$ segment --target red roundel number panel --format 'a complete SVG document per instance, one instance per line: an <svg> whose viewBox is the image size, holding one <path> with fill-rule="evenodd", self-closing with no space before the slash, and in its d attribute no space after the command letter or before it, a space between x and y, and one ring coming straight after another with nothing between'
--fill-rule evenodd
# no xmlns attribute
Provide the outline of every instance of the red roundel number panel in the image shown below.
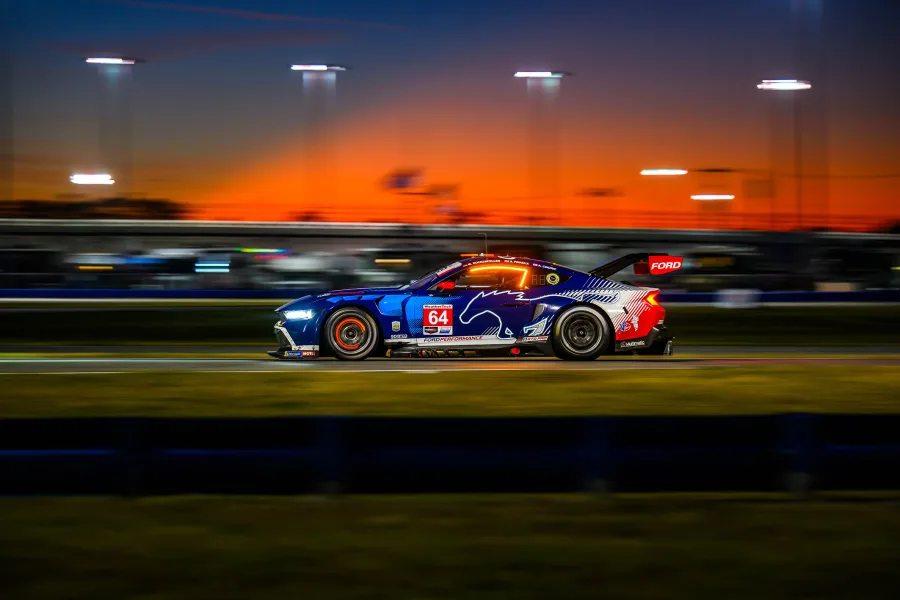
<svg viewBox="0 0 900 600"><path fill-rule="evenodd" d="M453 306L448 303L443 305L425 305L423 308L423 335L432 335L451 336L453 333Z"/></svg>

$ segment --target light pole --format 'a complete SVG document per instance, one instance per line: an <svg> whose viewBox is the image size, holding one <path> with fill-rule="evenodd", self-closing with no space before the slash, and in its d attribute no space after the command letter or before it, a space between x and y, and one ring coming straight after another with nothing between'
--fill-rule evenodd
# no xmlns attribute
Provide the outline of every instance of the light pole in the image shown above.
<svg viewBox="0 0 900 600"><path fill-rule="evenodd" d="M647 177L664 180L669 178L686 176L689 172L687 169L677 168L670 168L649 168L643 169L640 173L642 177Z"/></svg>
<svg viewBox="0 0 900 600"><path fill-rule="evenodd" d="M331 113L335 103L337 74L349 69L345 66L330 64L293 64L290 69L301 74L304 99L302 118L302 126L307 137L306 152L308 160L306 166L306 191L309 199L313 200L316 206L326 206L332 210L334 199L322 190L323 186L329 188L332 180L330 151L328 138ZM318 155L318 162L310 157Z"/></svg>
<svg viewBox="0 0 900 600"><path fill-rule="evenodd" d="M71 184L81 187L95 188L98 186L113 186L116 182L114 178L108 173L74 173L68 178Z"/></svg>
<svg viewBox="0 0 900 600"><path fill-rule="evenodd" d="M70 176L70 182L77 185L114 185L115 181L110 174L102 173L92 174L78 173Z"/></svg>
<svg viewBox="0 0 900 600"><path fill-rule="evenodd" d="M559 197L559 128L556 120L558 116L553 107L559 94L562 79L573 74L565 71L516 71L514 77L526 80L526 87L530 103L531 139L530 163L529 167L531 194L533 198Z"/></svg>
<svg viewBox="0 0 900 600"><path fill-rule="evenodd" d="M719 180L711 183L700 181L698 185L703 190L708 188L712 191L696 193L691 195L691 200L701 202L699 205L707 209L715 207L729 206L721 203L734 201L735 196L727 191L731 189L733 182L726 180ZM684 176L690 173L702 177L706 176L723 177L730 179L733 174L742 172L740 170L727 168L711 168L693 169L671 168L650 168L641 170L641 175L645 177L667 178ZM698 217L699 222L703 220L702 213Z"/></svg>
<svg viewBox="0 0 900 600"><path fill-rule="evenodd" d="M828 67L828 58L831 53L828 47L830 37L826 28L827 4L836 4L825 0L790 0L790 19L794 45L793 66L795 74L802 74L807 79L815 82L815 94L803 94L802 104L803 166L804 226L808 228L812 225L830 227L830 176L829 91L831 87L831 77Z"/></svg>
<svg viewBox="0 0 900 600"><path fill-rule="evenodd" d="M757 85L758 90L786 93L791 93L793 130L793 153L797 218L797 228L802 230L803 222L803 145L800 108L799 92L811 89L811 83L807 81L794 79L778 79L774 80L764 80ZM778 135L777 124L773 122L772 140ZM775 162L775 155L771 161ZM773 176L775 170L773 165Z"/></svg>
<svg viewBox="0 0 900 600"><path fill-rule="evenodd" d="M18 5L14 9L13 2L0 2L0 203L11 202L15 196L15 155L14 92L15 74L14 70L13 49L15 32L12 26Z"/></svg>
<svg viewBox="0 0 900 600"><path fill-rule="evenodd" d="M101 162L117 181L119 195L124 196L133 184L132 176L132 131L131 80L133 66L145 61L139 58L107 56L86 57L85 63L96 65L104 83L101 99L99 138Z"/></svg>
<svg viewBox="0 0 900 600"><path fill-rule="evenodd" d="M735 200L735 195L731 194L717 193L707 193L703 194L695 194L691 195L691 200L698 202L698 206L710 208L713 216L711 220L715 229L717 221L714 217L721 212L714 210L717 208L725 208L726 211L731 202ZM720 225L721 229L727 229L727 225Z"/></svg>

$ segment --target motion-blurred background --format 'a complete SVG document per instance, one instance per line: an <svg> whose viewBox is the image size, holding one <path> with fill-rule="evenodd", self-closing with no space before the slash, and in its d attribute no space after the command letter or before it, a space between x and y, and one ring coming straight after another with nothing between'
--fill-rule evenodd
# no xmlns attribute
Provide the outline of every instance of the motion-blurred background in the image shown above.
<svg viewBox="0 0 900 600"><path fill-rule="evenodd" d="M885 0L0 0L0 598L74 599L375 598L668 598L746 600L900 598L900 208L900 1ZM684 268L662 277L628 276L629 281L661 288L675 357L616 356L585 362L519 358L277 361L266 357L279 304L316 290L401 284L460 258L484 253L542 258L586 271L627 252L659 252L684 257Z"/></svg>
<svg viewBox="0 0 900 600"><path fill-rule="evenodd" d="M898 45L889 25L898 16L896 3L871 0L865 6L810 0L713 3L457 2L450 5L409 1L316 3L268 2L250 9L237 2L61 1L7 2L5 24L3 187L0 196L0 282L1 288L304 289L400 283L463 254L482 251L485 232L492 252L523 254L587 269L628 250L648 248L686 256L686 268L662 284L668 290L705 291L734 287L767 290L849 290L897 287L900 172L900 87L889 59Z"/></svg>

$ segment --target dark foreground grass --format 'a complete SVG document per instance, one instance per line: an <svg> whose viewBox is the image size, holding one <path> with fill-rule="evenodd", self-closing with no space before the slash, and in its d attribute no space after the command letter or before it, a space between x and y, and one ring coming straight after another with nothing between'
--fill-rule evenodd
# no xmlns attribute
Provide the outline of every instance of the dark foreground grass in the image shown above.
<svg viewBox="0 0 900 600"><path fill-rule="evenodd" d="M164 372L112 374L0 375L0 417L147 416L233 416L318 414L349 415L511 415L717 415L795 412L900 412L900 368L857 365L824 366L744 367L626 371L503 371L367 373L362 372L324 373L178 373Z"/></svg>
<svg viewBox="0 0 900 600"><path fill-rule="evenodd" d="M578 497L443 498L355 498L334 501L286 498L52 499L0 499L0 588L4 598L119 600L325 599L478 598L488 599L639 598L761 600L900 598L900 503L809 502L805 503L695 499L674 497L618 499L609 503Z"/></svg>
<svg viewBox="0 0 900 600"><path fill-rule="evenodd" d="M278 316L273 311L280 303L274 301L271 305L247 306L93 306L51 305L28 311L0 309L0 330L3 344L109 345L160 344L234 344L267 346L273 344L272 327ZM677 345L762 345L775 346L900 345L900 306L863 306L777 307L727 310L710 307L668 307L666 323L675 336Z"/></svg>

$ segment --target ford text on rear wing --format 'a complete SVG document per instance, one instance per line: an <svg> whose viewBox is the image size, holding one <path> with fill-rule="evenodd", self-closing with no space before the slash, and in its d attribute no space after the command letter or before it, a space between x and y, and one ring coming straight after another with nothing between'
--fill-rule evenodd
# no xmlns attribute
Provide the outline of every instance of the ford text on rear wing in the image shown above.
<svg viewBox="0 0 900 600"><path fill-rule="evenodd" d="M590 275L597 277L607 278L631 266L635 275L660 275L672 272L681 268L683 264L683 258L679 256L672 256L660 253L633 253L615 259L590 271Z"/></svg>

